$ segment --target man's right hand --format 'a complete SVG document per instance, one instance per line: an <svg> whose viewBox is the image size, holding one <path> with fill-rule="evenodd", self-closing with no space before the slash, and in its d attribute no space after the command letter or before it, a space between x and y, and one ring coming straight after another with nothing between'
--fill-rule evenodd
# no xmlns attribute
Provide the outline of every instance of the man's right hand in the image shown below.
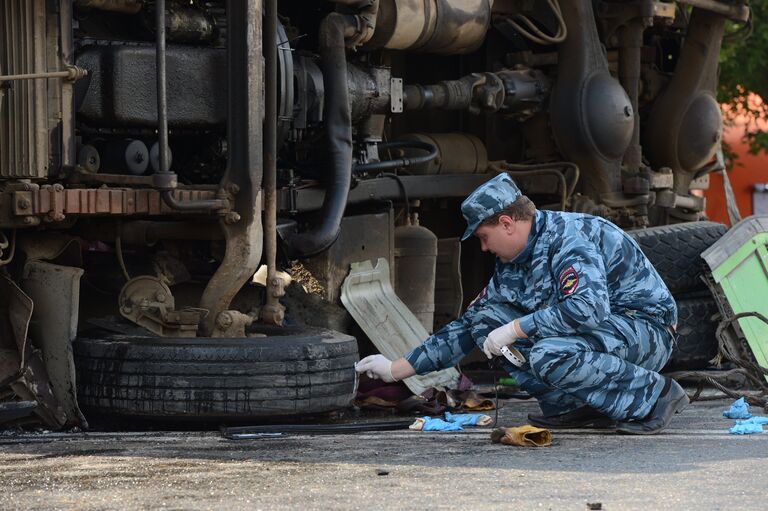
<svg viewBox="0 0 768 511"><path fill-rule="evenodd" d="M380 379L385 382L392 382L396 381L392 374L392 362L381 354L377 354L366 357L356 364L355 368L358 373L366 373L369 378Z"/></svg>

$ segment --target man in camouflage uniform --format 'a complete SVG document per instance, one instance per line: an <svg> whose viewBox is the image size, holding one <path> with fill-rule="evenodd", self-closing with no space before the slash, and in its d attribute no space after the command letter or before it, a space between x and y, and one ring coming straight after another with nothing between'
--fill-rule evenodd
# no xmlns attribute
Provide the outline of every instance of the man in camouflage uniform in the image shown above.
<svg viewBox="0 0 768 511"><path fill-rule="evenodd" d="M553 428L581 427L610 428L629 434L656 434L665 428L673 416L689 402L684 390L675 382L657 373L670 358L677 315L676 305L664 282L633 240L611 222L590 215L536 210L507 174L501 174L480 186L460 206L468 225L462 240L474 234L480 239L482 249L497 255L495 271L488 285L461 316L425 340L423 344L393 363L380 355L365 357L356 369L388 382L453 366L476 345L490 358L501 355L504 347L515 347L525 360L518 366L499 358L523 389L538 399L543 416L528 415L531 424Z"/></svg>

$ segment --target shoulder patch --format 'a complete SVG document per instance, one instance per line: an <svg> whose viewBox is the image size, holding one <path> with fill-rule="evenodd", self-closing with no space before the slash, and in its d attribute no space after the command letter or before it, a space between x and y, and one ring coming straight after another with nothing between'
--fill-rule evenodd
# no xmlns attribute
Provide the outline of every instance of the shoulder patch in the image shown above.
<svg viewBox="0 0 768 511"><path fill-rule="evenodd" d="M559 277L559 288L562 294L567 295L573 294L576 290L578 286L579 281L579 277L573 266L570 266L562 272Z"/></svg>

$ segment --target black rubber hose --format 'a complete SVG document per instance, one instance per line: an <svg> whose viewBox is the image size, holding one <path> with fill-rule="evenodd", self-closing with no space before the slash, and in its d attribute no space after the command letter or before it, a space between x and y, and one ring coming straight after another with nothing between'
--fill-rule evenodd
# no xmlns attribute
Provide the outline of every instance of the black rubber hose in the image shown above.
<svg viewBox="0 0 768 511"><path fill-rule="evenodd" d="M394 141L396 142L383 143L378 145L379 150L394 149L418 149L427 151L426 155L411 157L404 157L395 159L373 162L362 164L356 164L353 168L355 172L372 171L381 171L421 164L430 162L436 159L440 155L437 147L426 142L418 141Z"/></svg>
<svg viewBox="0 0 768 511"><path fill-rule="evenodd" d="M348 31L353 32L356 26L353 17L331 12L322 22L319 31L319 45L325 89L325 108L326 130L330 168L324 201L321 210L322 219L318 225L287 240L288 247L298 255L306 257L322 252L331 246L338 237L351 183L352 161L352 135L350 106L348 98L347 67L345 48L345 36Z"/></svg>
<svg viewBox="0 0 768 511"><path fill-rule="evenodd" d="M226 438L236 440L252 439L262 437L289 434L347 434L364 432L402 430L407 429L413 423L413 419L362 423L338 424L298 424L243 426L237 427L221 428L221 434Z"/></svg>

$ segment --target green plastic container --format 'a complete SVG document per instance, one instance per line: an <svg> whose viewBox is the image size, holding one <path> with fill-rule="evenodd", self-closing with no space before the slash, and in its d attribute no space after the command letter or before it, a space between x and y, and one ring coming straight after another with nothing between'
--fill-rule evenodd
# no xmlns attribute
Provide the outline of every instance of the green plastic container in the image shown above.
<svg viewBox="0 0 768 511"><path fill-rule="evenodd" d="M749 312L758 312L768 318L768 216L751 216L737 223L719 240L708 249L701 254L711 270L713 279L734 315ZM768 367L768 324L755 317L747 317L737 320L736 335L746 341L756 360L761 366Z"/></svg>

